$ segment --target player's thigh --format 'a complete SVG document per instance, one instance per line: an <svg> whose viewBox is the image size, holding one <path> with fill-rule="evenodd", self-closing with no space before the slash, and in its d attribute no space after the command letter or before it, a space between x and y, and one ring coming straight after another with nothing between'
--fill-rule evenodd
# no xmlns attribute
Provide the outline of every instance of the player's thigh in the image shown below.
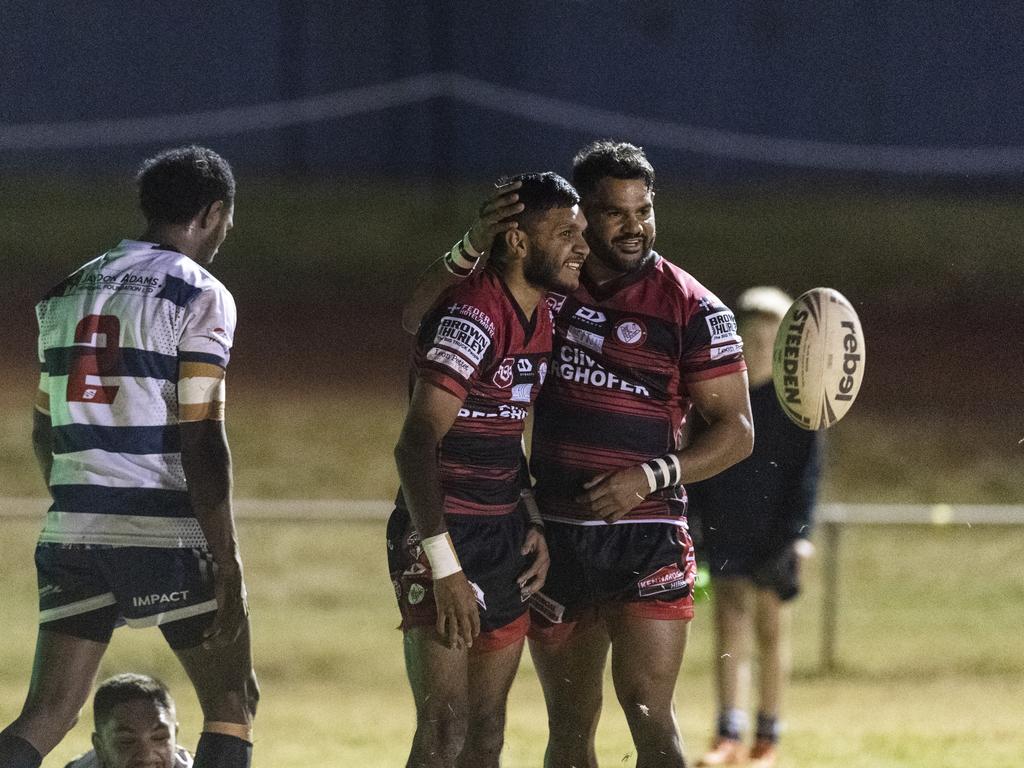
<svg viewBox="0 0 1024 768"><path fill-rule="evenodd" d="M548 705L549 717L555 722L569 713L587 718L596 716L600 710L603 684L603 677L610 641L605 625L596 620L578 622L571 631L555 639L529 639L530 653Z"/></svg>
<svg viewBox="0 0 1024 768"><path fill-rule="evenodd" d="M26 710L41 710L46 714L55 714L59 712L78 712L85 703L91 691L100 662L108 644L40 628L38 635L30 686L26 702Z"/></svg>
<svg viewBox="0 0 1024 768"><path fill-rule="evenodd" d="M484 717L503 714L508 694L518 669L523 649L524 642L521 637L518 641L496 650L469 652L468 657L468 698L469 712L472 718Z"/></svg>
<svg viewBox="0 0 1024 768"><path fill-rule="evenodd" d="M650 706L670 703L684 655L689 631L689 622L681 619L662 619L642 617L631 613L622 606L607 606L604 613L611 639L613 680L618 698L623 702L635 700L645 702Z"/></svg>
<svg viewBox="0 0 1024 768"><path fill-rule="evenodd" d="M417 710L422 715L435 708L451 706L451 711L464 718L468 704L469 674L468 653L465 648L449 648L442 640L433 626L416 626L404 631L403 645L407 674Z"/></svg>
<svg viewBox="0 0 1024 768"><path fill-rule="evenodd" d="M251 718L255 711L259 693L252 662L250 627L246 618L238 637L231 643L222 647L207 648L201 645L173 650L192 682L204 713L209 720L223 718L230 722L244 722Z"/></svg>

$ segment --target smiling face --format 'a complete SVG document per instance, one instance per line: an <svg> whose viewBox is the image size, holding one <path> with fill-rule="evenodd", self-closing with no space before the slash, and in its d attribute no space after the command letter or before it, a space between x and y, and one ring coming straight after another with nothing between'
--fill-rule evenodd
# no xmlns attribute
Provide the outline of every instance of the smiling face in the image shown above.
<svg viewBox="0 0 1024 768"><path fill-rule="evenodd" d="M618 275L631 272L643 266L651 256L656 233L652 191L648 188L644 179L624 179L605 177L598 181L592 193L583 200L588 225L586 236L592 255L588 271L593 270L599 279L610 279Z"/></svg>
<svg viewBox="0 0 1024 768"><path fill-rule="evenodd" d="M524 230L528 238L528 252L523 264L523 275L530 284L541 289L568 292L578 287L580 271L590 252L583 234L588 223L577 204L569 208L554 208L534 214Z"/></svg>
<svg viewBox="0 0 1024 768"><path fill-rule="evenodd" d="M93 736L93 741L101 768L173 768L176 745L177 722L174 710L166 708L148 698L138 698L119 704L112 708L109 716Z"/></svg>

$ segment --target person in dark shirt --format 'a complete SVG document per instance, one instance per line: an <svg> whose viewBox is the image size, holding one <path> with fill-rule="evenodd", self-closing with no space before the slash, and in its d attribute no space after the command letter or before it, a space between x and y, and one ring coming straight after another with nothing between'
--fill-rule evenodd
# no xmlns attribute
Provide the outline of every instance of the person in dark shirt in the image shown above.
<svg viewBox="0 0 1024 768"><path fill-rule="evenodd" d="M737 301L737 318L748 369L751 405L756 436L752 456L710 479L688 486L690 522L699 535L699 555L706 559L712 581L716 636L718 713L717 736L698 766L736 765L750 758L750 765L766 768L776 765L781 699L790 669L790 602L799 592L799 561L814 551L809 539L820 464L820 433L802 430L790 421L779 406L772 382L772 349L776 332L793 299L777 288L757 287L746 290ZM742 739L748 720L742 705L749 687L752 638L757 642L760 681L755 742L748 755ZM693 426L693 435L701 432L699 417Z"/></svg>

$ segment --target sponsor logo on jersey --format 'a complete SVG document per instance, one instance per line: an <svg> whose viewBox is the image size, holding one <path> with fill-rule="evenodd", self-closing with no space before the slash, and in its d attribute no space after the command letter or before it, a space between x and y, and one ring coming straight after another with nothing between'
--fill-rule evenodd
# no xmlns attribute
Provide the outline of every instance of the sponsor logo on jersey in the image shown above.
<svg viewBox="0 0 1024 768"><path fill-rule="evenodd" d="M711 336L710 343L715 344L738 341L737 326L735 318L733 314L730 310L724 310L708 315L705 319Z"/></svg>
<svg viewBox="0 0 1024 768"><path fill-rule="evenodd" d="M516 363L517 370L522 374L528 374L532 372L533 368L532 362L527 358L519 358Z"/></svg>
<svg viewBox="0 0 1024 768"><path fill-rule="evenodd" d="M135 292L147 294L151 293L162 285L161 279L154 275L134 273L127 273L119 275L97 273L85 273L68 285L67 290L96 290L116 292Z"/></svg>
<svg viewBox="0 0 1024 768"><path fill-rule="evenodd" d="M426 594L426 590L424 586L418 583L414 583L409 586L407 598L409 605L416 605L422 602Z"/></svg>
<svg viewBox="0 0 1024 768"><path fill-rule="evenodd" d="M511 401L529 403L531 400L531 396L533 387L533 383L526 383L524 384L517 384L512 387Z"/></svg>
<svg viewBox="0 0 1024 768"><path fill-rule="evenodd" d="M527 410L518 406L507 404L500 404L497 411L484 411L462 407L457 415L461 418L508 418L518 420L524 420L528 414Z"/></svg>
<svg viewBox="0 0 1024 768"><path fill-rule="evenodd" d="M548 292L546 296L546 302L548 307L551 312L553 317L561 311L566 299L566 295Z"/></svg>
<svg viewBox="0 0 1024 768"><path fill-rule="evenodd" d="M186 600L189 594L189 590L183 590L163 594L157 593L141 596L137 596L132 599L133 606L138 607L142 607L180 602Z"/></svg>
<svg viewBox="0 0 1024 768"><path fill-rule="evenodd" d="M555 367L555 375L564 381L587 385L605 389L613 389L650 398L650 392L646 387L625 380L605 368L584 351L564 344L559 350L559 359Z"/></svg>
<svg viewBox="0 0 1024 768"><path fill-rule="evenodd" d="M569 326L566 336L568 340L599 353L603 350L604 336L573 326Z"/></svg>
<svg viewBox="0 0 1024 768"><path fill-rule="evenodd" d="M535 611L550 622L554 624L562 623L565 610L565 606L552 599L541 592L536 592L530 599L530 608Z"/></svg>
<svg viewBox="0 0 1024 768"><path fill-rule="evenodd" d="M445 316L440 323L434 341L435 345L445 346L462 354L478 366L491 343L490 337L474 322L453 316Z"/></svg>
<svg viewBox="0 0 1024 768"><path fill-rule="evenodd" d="M453 314L459 314L472 320L480 325L489 335L493 336L495 331L494 323L488 315L475 306L456 302L448 307L448 311Z"/></svg>
<svg viewBox="0 0 1024 768"><path fill-rule="evenodd" d="M494 384L500 388L505 389L512 385L514 378L514 372L515 358L507 357L499 364L492 378Z"/></svg>
<svg viewBox="0 0 1024 768"><path fill-rule="evenodd" d="M641 321L634 319L625 319L618 322L615 326L615 334L617 339L624 344L628 346L637 346L643 343L647 337L647 331L644 325Z"/></svg>
<svg viewBox="0 0 1024 768"><path fill-rule="evenodd" d="M734 343L723 346L710 348L710 359L714 360L742 352L743 346L742 342Z"/></svg>
<svg viewBox="0 0 1024 768"><path fill-rule="evenodd" d="M607 319L604 313L599 310L593 309L582 305L574 314L574 320L579 320L585 323L596 325L604 324Z"/></svg>
<svg viewBox="0 0 1024 768"><path fill-rule="evenodd" d="M685 573L674 563L661 568L638 582L639 597L645 597L674 591L688 587L688 582Z"/></svg>
<svg viewBox="0 0 1024 768"><path fill-rule="evenodd" d="M463 358L453 352L438 347L434 347L426 354L426 360L441 364L451 369L460 376L465 379L469 379L475 370L473 366Z"/></svg>
<svg viewBox="0 0 1024 768"><path fill-rule="evenodd" d="M540 384L543 385L548 371L548 363L545 361L541 361L538 367L538 379Z"/></svg>

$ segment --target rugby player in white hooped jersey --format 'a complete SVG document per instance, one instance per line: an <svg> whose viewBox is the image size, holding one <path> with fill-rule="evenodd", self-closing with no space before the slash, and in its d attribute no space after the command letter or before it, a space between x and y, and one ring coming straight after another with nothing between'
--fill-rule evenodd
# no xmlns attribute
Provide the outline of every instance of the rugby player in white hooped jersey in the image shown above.
<svg viewBox="0 0 1024 768"><path fill-rule="evenodd" d="M252 668L246 595L231 505L231 461L224 428L224 378L235 327L235 304L229 292L207 270L233 223L234 179L228 163L209 149L193 146L167 150L144 163L138 175L141 207L149 225L138 241L126 240L66 278L37 305L41 374L34 415L33 446L53 500L36 550L41 622L29 691L21 715L0 734L0 768L35 768L75 724L116 625L159 626L193 683L206 720L194 763L199 768L245 768L251 764L251 730L259 692Z"/></svg>

